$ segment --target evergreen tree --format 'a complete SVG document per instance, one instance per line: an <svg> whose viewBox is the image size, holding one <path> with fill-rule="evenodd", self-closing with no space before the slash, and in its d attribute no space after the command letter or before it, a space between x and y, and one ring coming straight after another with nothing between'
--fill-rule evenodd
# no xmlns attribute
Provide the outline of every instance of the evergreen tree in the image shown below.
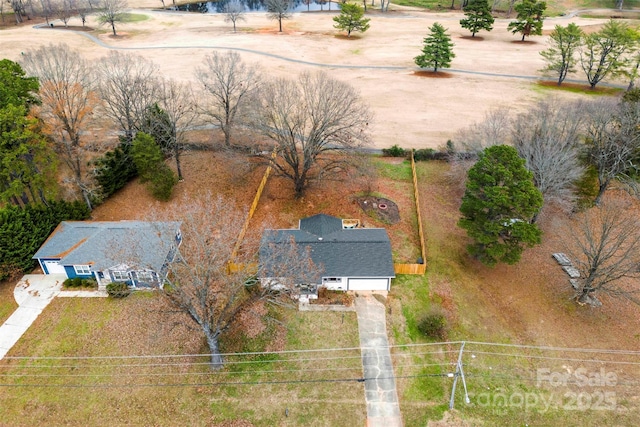
<svg viewBox="0 0 640 427"><path fill-rule="evenodd" d="M0 280L3 280L15 273L28 271L34 268L37 263L31 258L59 223L65 220L83 220L89 218L90 212L86 205L80 202L60 202L50 202L46 205L29 205L22 209L14 206L10 206L0 210Z"/></svg>
<svg viewBox="0 0 640 427"><path fill-rule="evenodd" d="M440 24L436 22L430 29L430 34L424 40L424 45L422 50L422 54L414 58L415 63L421 68L433 68L434 72L437 72L439 68L449 68L452 60L455 56L452 49L454 45L451 40L450 35L446 33L446 29Z"/></svg>
<svg viewBox="0 0 640 427"><path fill-rule="evenodd" d="M518 33L522 34L522 40L523 42L526 36L535 35L542 35L543 19L544 19L543 14L546 9L546 2L534 0L523 0L522 2L514 6L517 13L516 21L509 22L507 29L514 34Z"/></svg>
<svg viewBox="0 0 640 427"><path fill-rule="evenodd" d="M364 9L357 4L349 3L343 3L341 6L340 14L332 19L335 21L334 28L346 31L349 38L352 31L364 32L369 29L369 19L364 18Z"/></svg>
<svg viewBox="0 0 640 427"><path fill-rule="evenodd" d="M541 193L534 185L532 173L526 169L524 160L519 157L515 148L503 145L497 145L485 149L480 155L478 162L469 170L467 183L460 210L463 216L458 225L467 231L468 236L475 241L468 246L468 252L486 265L493 266L499 262L514 264L518 262L524 247L539 244L541 240L541 232L536 225L530 222L542 207L543 201Z"/></svg>
<svg viewBox="0 0 640 427"><path fill-rule="evenodd" d="M126 185L132 179L137 176L137 169L131 157L131 145L124 140L113 150L109 151L95 161L94 177L101 188L100 194L101 198L107 198Z"/></svg>
<svg viewBox="0 0 640 427"><path fill-rule="evenodd" d="M158 103L154 103L152 106L148 107L142 122L141 131L146 133L151 136L160 147L165 157L168 157L171 153L173 149L173 142L176 138L176 129L166 111L159 107Z"/></svg>
<svg viewBox="0 0 640 427"><path fill-rule="evenodd" d="M467 29L472 32L472 37L475 37L476 33L482 30L491 31L493 28L494 19L491 12L488 0L471 0L464 9L464 11L466 18L460 20L461 27Z"/></svg>
<svg viewBox="0 0 640 427"><path fill-rule="evenodd" d="M22 106L26 107L27 113L30 106L34 104L40 104L37 95L39 88L39 83L37 77L26 77L23 69L19 64L4 58L0 63L0 108L4 108L8 105Z"/></svg>
<svg viewBox="0 0 640 427"><path fill-rule="evenodd" d="M544 72L552 72L558 75L558 85L559 87L566 77L567 73L575 71L576 60L574 56L576 50L582 43L583 32L575 23L570 23L566 28L556 24L554 31L550 35L549 43L550 47L540 53L547 63Z"/></svg>
<svg viewBox="0 0 640 427"><path fill-rule="evenodd" d="M160 148L151 136L139 131L133 141L131 152L132 157L137 169L142 182L148 182L147 187L154 197L160 200L167 201L170 197L173 188L178 181L173 171L164 163L164 159Z"/></svg>

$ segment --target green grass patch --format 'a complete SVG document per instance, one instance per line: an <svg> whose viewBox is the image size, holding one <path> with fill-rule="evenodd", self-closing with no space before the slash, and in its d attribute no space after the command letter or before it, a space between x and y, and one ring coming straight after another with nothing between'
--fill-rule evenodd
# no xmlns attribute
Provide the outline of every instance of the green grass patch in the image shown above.
<svg viewBox="0 0 640 427"><path fill-rule="evenodd" d="M407 181L411 182L412 178L411 163L407 160L405 160L401 163L391 163L383 159L385 158L374 158L373 162L377 168L379 173L381 177L396 181Z"/></svg>
<svg viewBox="0 0 640 427"><path fill-rule="evenodd" d="M423 8L431 10L439 10L451 7L451 2L447 1L433 0L398 0L393 3L402 6L406 6Z"/></svg>
<svg viewBox="0 0 640 427"><path fill-rule="evenodd" d="M122 17L122 22L127 23L132 23L145 21L151 18L147 15L146 14L128 13L124 13Z"/></svg>

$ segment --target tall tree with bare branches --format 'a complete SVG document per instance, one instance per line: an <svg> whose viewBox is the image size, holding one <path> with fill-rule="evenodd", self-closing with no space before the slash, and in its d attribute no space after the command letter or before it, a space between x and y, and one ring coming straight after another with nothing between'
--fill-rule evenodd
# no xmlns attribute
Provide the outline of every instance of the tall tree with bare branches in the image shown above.
<svg viewBox="0 0 640 427"><path fill-rule="evenodd" d="M521 157L525 160L525 166L533 175L534 183L542 194L545 202L553 201L565 203L574 200L574 183L584 175L584 168L580 159L582 144L582 128L585 120L582 103L569 103L556 100L544 100L537 103L526 112L518 116L512 123L511 141Z"/></svg>
<svg viewBox="0 0 640 427"><path fill-rule="evenodd" d="M233 202L222 198L205 197L201 200L185 201L175 219L181 221L182 242L174 261L169 267L168 284L163 291L163 295L174 308L187 314L204 335L210 351L211 365L214 369L222 368L224 363L219 340L224 333L239 320L239 314L257 301L287 301L282 299L294 292L294 283L286 278L303 278L318 272L307 253L292 246L281 252L272 252L278 261L277 277L282 278L277 289L262 286L255 280L257 257L260 245L260 235L246 235L239 249L232 259L238 232L242 227L245 215L236 209Z"/></svg>
<svg viewBox="0 0 640 427"><path fill-rule="evenodd" d="M56 151L72 173L71 181L80 191L88 207L92 208L91 200L92 186L91 181L86 172L87 154L91 149L82 139L82 135L89 125L93 112L98 104L99 100L95 92L95 79L90 66L78 52L63 44L44 46L38 49L27 51L23 57L23 67L28 74L37 77L40 81L40 96L42 103L40 113L45 120L48 132L56 144Z"/></svg>
<svg viewBox="0 0 640 427"><path fill-rule="evenodd" d="M369 143L368 127L372 117L368 107L354 88L346 83L337 80L322 72L301 74L298 80L277 79L266 84L261 92L259 107L254 125L258 131L275 142L278 156L274 159L266 156L277 171L292 181L297 196L302 196L309 183L323 177L330 177L342 171L349 163L353 150Z"/></svg>
<svg viewBox="0 0 640 427"><path fill-rule="evenodd" d="M640 292L640 287L636 284L640 274L638 267L640 263L640 221L629 205L614 201L607 201L598 206L594 207L579 216L575 225L567 235L574 237L571 241L572 247L568 248L575 266L580 273L576 298L579 303L597 306L602 304L597 298L597 294L605 294L615 297L623 297L640 304L640 300L635 295ZM629 281L624 279L634 279Z"/></svg>
<svg viewBox="0 0 640 427"><path fill-rule="evenodd" d="M123 22L125 15L125 11L128 7L128 4L126 0L101 0L100 7L97 16L98 21L102 24L109 24L112 29L113 35L116 36L116 23Z"/></svg>
<svg viewBox="0 0 640 427"><path fill-rule="evenodd" d="M231 0L225 4L223 8L223 12L225 15L224 22L232 22L233 26L233 31L236 32L236 26L237 22L246 20L244 6L239 0Z"/></svg>
<svg viewBox="0 0 640 427"><path fill-rule="evenodd" d="M256 66L243 63L241 56L232 50L224 54L216 52L206 56L203 66L197 68L196 75L206 94L205 98L201 103L200 109L203 114L213 119L225 135L225 145L230 146L233 132L240 118L244 115L261 82Z"/></svg>
<svg viewBox="0 0 640 427"><path fill-rule="evenodd" d="M196 110L193 100L193 95L190 85L180 83L174 80L166 79L162 79L159 83L159 101L156 106L161 110L164 120L147 120L146 126L150 126L152 132L159 133L167 136L165 144L162 148L166 150L169 155L173 157L176 163L177 173L179 181L183 179L180 157L186 145L186 133L196 116Z"/></svg>
<svg viewBox="0 0 640 427"><path fill-rule="evenodd" d="M598 193L593 203L599 204L610 185L616 179L625 178L629 171L637 169L636 160L640 151L640 132L637 125L640 118L640 104L633 102L623 102L619 103L614 100L600 99L587 104L584 112L588 117L586 125L586 154L588 162L596 169L598 180Z"/></svg>
<svg viewBox="0 0 640 427"><path fill-rule="evenodd" d="M267 17L272 20L277 20L279 24L279 32L282 32L282 21L292 18L291 8L292 4L291 0L265 0L265 6L267 10Z"/></svg>
<svg viewBox="0 0 640 427"><path fill-rule="evenodd" d="M152 62L138 55L113 51L100 60L97 68L99 76L99 93L104 102L104 106L106 115L120 125L121 130L130 144L136 133L140 129L147 109L159 100L159 82L157 76L157 66Z"/></svg>

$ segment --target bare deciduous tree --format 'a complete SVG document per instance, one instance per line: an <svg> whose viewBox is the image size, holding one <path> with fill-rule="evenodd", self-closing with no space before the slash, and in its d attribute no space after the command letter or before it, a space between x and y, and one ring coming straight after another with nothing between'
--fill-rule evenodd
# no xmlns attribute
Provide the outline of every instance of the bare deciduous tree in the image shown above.
<svg viewBox="0 0 640 427"><path fill-rule="evenodd" d="M262 286L255 280L257 257L260 245L259 235L247 236L230 264L236 240L245 216L235 208L233 202L225 199L208 197L198 201L187 201L183 204L177 219L181 221L182 242L175 261L169 267L169 284L164 290L163 294L174 308L187 314L205 335L210 350L212 368L219 369L224 363L218 339L238 320L239 313L254 302L260 300L276 301L294 291L294 282L283 278L305 277L318 273L308 254L301 254L294 245L288 245L287 251L273 252L273 260L277 259L279 283L278 290Z"/></svg>
<svg viewBox="0 0 640 427"><path fill-rule="evenodd" d="M97 15L98 21L102 24L109 24L112 29L113 35L116 36L116 23L123 22L125 15L125 11L128 7L127 0L101 0L100 9Z"/></svg>
<svg viewBox="0 0 640 427"><path fill-rule="evenodd" d="M584 120L582 113L583 107L581 103L568 103L555 100L542 100L532 107L525 113L520 115L513 121L511 139L520 156L525 159L527 169L533 173L535 186L541 191L546 203L552 200L558 202L571 202L574 198L573 191L574 183L583 176L584 170L580 160L581 136L581 131Z"/></svg>
<svg viewBox="0 0 640 427"><path fill-rule="evenodd" d="M66 28L68 23L72 16L75 10L75 5L73 0L59 0L55 5L56 15L63 23Z"/></svg>
<svg viewBox="0 0 640 427"><path fill-rule="evenodd" d="M160 83L159 88L159 106L165 113L168 121L160 121L153 124L157 126L168 126L168 129L162 129L160 130L170 136L169 147L171 154L174 158L176 163L177 173L179 181L183 179L180 156L185 147L186 139L186 134L196 115L193 99L193 94L189 85L179 83L174 80L163 79Z"/></svg>
<svg viewBox="0 0 640 427"><path fill-rule="evenodd" d="M233 22L233 29L236 33L236 23L242 21L246 21L244 6L239 0L232 0L225 4L223 8L223 12L225 15L224 22Z"/></svg>
<svg viewBox="0 0 640 427"><path fill-rule="evenodd" d="M72 172L73 184L79 188L87 205L91 209L90 195L92 191L90 181L86 176L87 153L90 149L81 140L81 135L86 129L98 101L95 91L95 80L89 65L78 52L71 49L65 44L44 46L36 50L27 51L23 57L23 67L28 74L39 78L42 107L41 113L45 119L48 131L56 143L56 150Z"/></svg>
<svg viewBox="0 0 640 427"><path fill-rule="evenodd" d="M598 179L598 193L594 203L599 204L606 191L613 180L622 176L636 167L633 162L640 148L640 134L637 125L640 115L640 108L637 103L617 102L613 100L601 99L586 104L585 113L588 118L586 125L586 152L588 161L596 168Z"/></svg>
<svg viewBox="0 0 640 427"><path fill-rule="evenodd" d="M581 274L578 285L576 298L578 302L597 306L601 304L596 296L601 293L616 297L625 297L635 302L640 303L633 295L640 290L637 285L632 286L623 279L628 278L633 278L635 283L640 276L638 268L640 264L640 222L636 214L629 214L629 206L615 201L607 201L600 206L597 206L580 215L575 226L568 235L574 236L572 243L576 246L568 249L575 266Z"/></svg>
<svg viewBox="0 0 640 427"><path fill-rule="evenodd" d="M277 79L266 84L262 91L255 125L258 131L275 142L278 155L276 159L266 156L277 172L293 181L296 196L302 196L310 181L341 172L348 163L352 151L369 143L368 125L372 118L368 108L354 88L345 83L332 78L324 72L313 73L303 73L297 81L285 79Z"/></svg>
<svg viewBox="0 0 640 427"><path fill-rule="evenodd" d="M116 51L112 51L99 61L98 70L100 77L99 91L104 103L106 115L119 124L121 129L125 136L126 140L130 143L138 130L140 130L143 119L148 108L159 100L157 72L157 68L154 63L140 56Z"/></svg>
<svg viewBox="0 0 640 427"><path fill-rule="evenodd" d="M252 65L248 65L243 62L239 54L230 51L225 54L215 52L205 57L204 65L196 70L196 74L208 97L201 107L202 113L212 118L225 135L225 144L229 146L234 128L239 119L244 115L250 99L255 93L261 82L256 67Z"/></svg>
<svg viewBox="0 0 640 427"><path fill-rule="evenodd" d="M292 18L291 7L292 5L291 0L265 0L265 6L267 10L267 15L268 19L277 20L279 24L279 32L282 32L282 21Z"/></svg>

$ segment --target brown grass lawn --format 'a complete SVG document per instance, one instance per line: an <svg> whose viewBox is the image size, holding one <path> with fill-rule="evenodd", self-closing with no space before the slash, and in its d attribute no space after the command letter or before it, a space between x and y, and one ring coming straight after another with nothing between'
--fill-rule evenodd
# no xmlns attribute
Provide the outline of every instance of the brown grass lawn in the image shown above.
<svg viewBox="0 0 640 427"><path fill-rule="evenodd" d="M167 314L156 295L141 293L123 300L99 299L55 299L12 351L11 355L28 355L34 357L61 356L61 359L3 360L0 393L0 425L160 425L229 426L237 424L220 424L233 420L245 419L247 425L265 426L322 425L363 425L365 412L363 384L353 381L325 382L332 379L353 379L361 376L360 351L297 353L248 357L227 357L228 366L221 372L212 372L206 364L207 358L188 356L174 357L126 358L133 355L190 355L206 352L200 333L187 327L189 320ZM279 322L285 325L283 338L285 350L309 349L319 345L323 348L350 348L358 346L357 325L354 313L302 313L286 311L279 314ZM252 339L244 337L239 348L233 342L227 345L235 351L256 349L279 334L270 334L266 332ZM121 358L77 359L73 356L125 356Z"/></svg>
<svg viewBox="0 0 640 427"><path fill-rule="evenodd" d="M566 277L551 257L551 253L561 250L561 231L570 219L561 212L548 213L542 220L544 236L542 245L526 251L521 262L514 266L484 267L465 255L466 235L457 225L461 186L449 174L449 165L436 162L418 163L421 205L427 243L427 274L424 278L404 277L396 281L388 300L390 337L398 344L426 343L414 325L432 305L443 310L451 324L450 339L563 347L637 350L640 346L640 308L624 301L603 298L604 306L599 309L578 306L571 298L572 294ZM456 416L472 425L527 425L531 426L570 425L638 425L639 403L637 398L640 373L635 356L540 351L468 345L465 361L472 404L467 407L459 390L456 407L459 411ZM448 346L423 347L420 355L416 348L398 349L394 352L403 415L407 426L424 425L424 419L439 419L446 409L452 380L438 376L452 370L450 363L455 362L459 345ZM617 375L619 385L608 388L588 387L540 388L535 385L537 369L549 369L554 372L565 372L582 367L592 373L604 369ZM531 393L539 397L561 399L559 406L545 412L533 407L526 411L517 406L483 405L479 398L488 391L489 395ZM616 410L571 410L571 393L596 402L599 392L612 391L617 398Z"/></svg>
<svg viewBox="0 0 640 427"><path fill-rule="evenodd" d="M13 291L17 282L16 280L7 280L0 282L0 324L2 324L11 314L17 307L17 303L16 303L13 295Z"/></svg>

